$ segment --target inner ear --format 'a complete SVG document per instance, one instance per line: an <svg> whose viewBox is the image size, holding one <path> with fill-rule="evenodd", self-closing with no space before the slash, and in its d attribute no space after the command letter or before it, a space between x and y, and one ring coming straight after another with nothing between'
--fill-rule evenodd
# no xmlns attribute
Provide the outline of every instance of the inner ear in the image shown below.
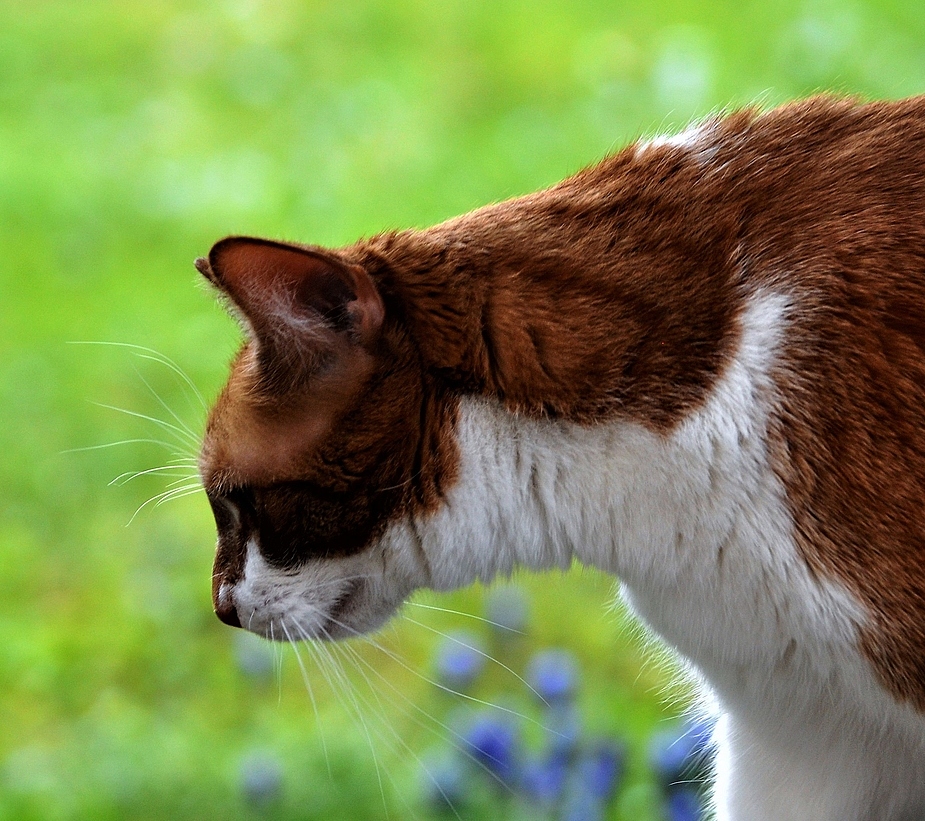
<svg viewBox="0 0 925 821"><path fill-rule="evenodd" d="M245 316L258 338L281 331L297 335L301 331L313 336L323 333L346 334L354 341L366 346L371 344L377 336L384 317L383 303L375 284L365 269L347 262L334 253L321 248L308 248L248 237L229 237L213 245L207 260L198 260L196 266L211 282L228 296Z"/></svg>

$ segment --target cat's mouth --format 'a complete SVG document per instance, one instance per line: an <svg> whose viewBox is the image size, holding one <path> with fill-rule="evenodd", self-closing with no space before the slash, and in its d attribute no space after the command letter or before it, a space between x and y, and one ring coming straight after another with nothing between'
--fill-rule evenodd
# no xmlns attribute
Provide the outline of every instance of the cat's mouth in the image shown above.
<svg viewBox="0 0 925 821"><path fill-rule="evenodd" d="M361 581L350 581L328 608L326 614L318 608L312 608L315 616L305 619L306 614L273 615L267 618L253 618L258 613L253 613L247 621L246 628L272 641L333 641L359 636L363 630L350 625L348 621L354 613L360 595Z"/></svg>
<svg viewBox="0 0 925 821"><path fill-rule="evenodd" d="M337 598L332 605L323 624L318 632L317 638L324 640L334 640L353 637L359 635L360 631L349 626L345 620L354 608L360 592L362 585L360 580L352 580L347 582L345 589Z"/></svg>

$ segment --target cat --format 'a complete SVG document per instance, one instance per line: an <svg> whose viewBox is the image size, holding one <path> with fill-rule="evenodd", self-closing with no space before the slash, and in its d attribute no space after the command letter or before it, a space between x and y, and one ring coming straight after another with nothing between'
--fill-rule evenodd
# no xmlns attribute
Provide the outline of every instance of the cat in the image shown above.
<svg viewBox="0 0 925 821"><path fill-rule="evenodd" d="M575 559L617 575L630 608L689 664L720 711L713 804L720 821L925 819L925 98L871 103L821 96L766 111L747 109L708 119L675 137L636 143L547 190L485 207L428 229L385 233L336 250L243 237L221 239L196 265L239 316L247 337L206 425L199 466L218 529L212 596L219 619L266 636L338 639L374 630L418 587L447 590L526 568L568 568Z"/></svg>

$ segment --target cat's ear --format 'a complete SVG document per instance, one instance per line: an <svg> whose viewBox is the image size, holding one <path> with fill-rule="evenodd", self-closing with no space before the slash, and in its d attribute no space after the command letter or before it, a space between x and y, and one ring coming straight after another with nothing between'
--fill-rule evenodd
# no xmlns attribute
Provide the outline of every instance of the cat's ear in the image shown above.
<svg viewBox="0 0 925 821"><path fill-rule="evenodd" d="M322 346L336 337L367 347L371 346L377 337L384 318L383 302L373 280L363 268L340 259L336 254L320 249L299 247L267 240L244 237L230 237L217 242L207 257L196 261L196 268L231 300L244 317L251 335L260 343L295 348Z"/></svg>

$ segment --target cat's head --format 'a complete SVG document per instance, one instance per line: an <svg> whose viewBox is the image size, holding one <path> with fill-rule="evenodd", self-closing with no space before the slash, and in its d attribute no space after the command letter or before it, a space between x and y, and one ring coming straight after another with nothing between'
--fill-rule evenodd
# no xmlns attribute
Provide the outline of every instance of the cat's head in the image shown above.
<svg viewBox="0 0 925 821"><path fill-rule="evenodd" d="M394 523L428 506L428 487L433 491L450 445L417 351L398 323L389 322L383 297L368 270L345 253L233 236L215 244L207 258L197 260L196 267L219 290L241 321L247 339L231 367L230 376L208 418L200 459L200 473L217 522L218 540L213 579L213 604L220 619L272 638L340 638L373 629L385 621L412 590L429 582L427 562L421 553L388 537Z"/></svg>

